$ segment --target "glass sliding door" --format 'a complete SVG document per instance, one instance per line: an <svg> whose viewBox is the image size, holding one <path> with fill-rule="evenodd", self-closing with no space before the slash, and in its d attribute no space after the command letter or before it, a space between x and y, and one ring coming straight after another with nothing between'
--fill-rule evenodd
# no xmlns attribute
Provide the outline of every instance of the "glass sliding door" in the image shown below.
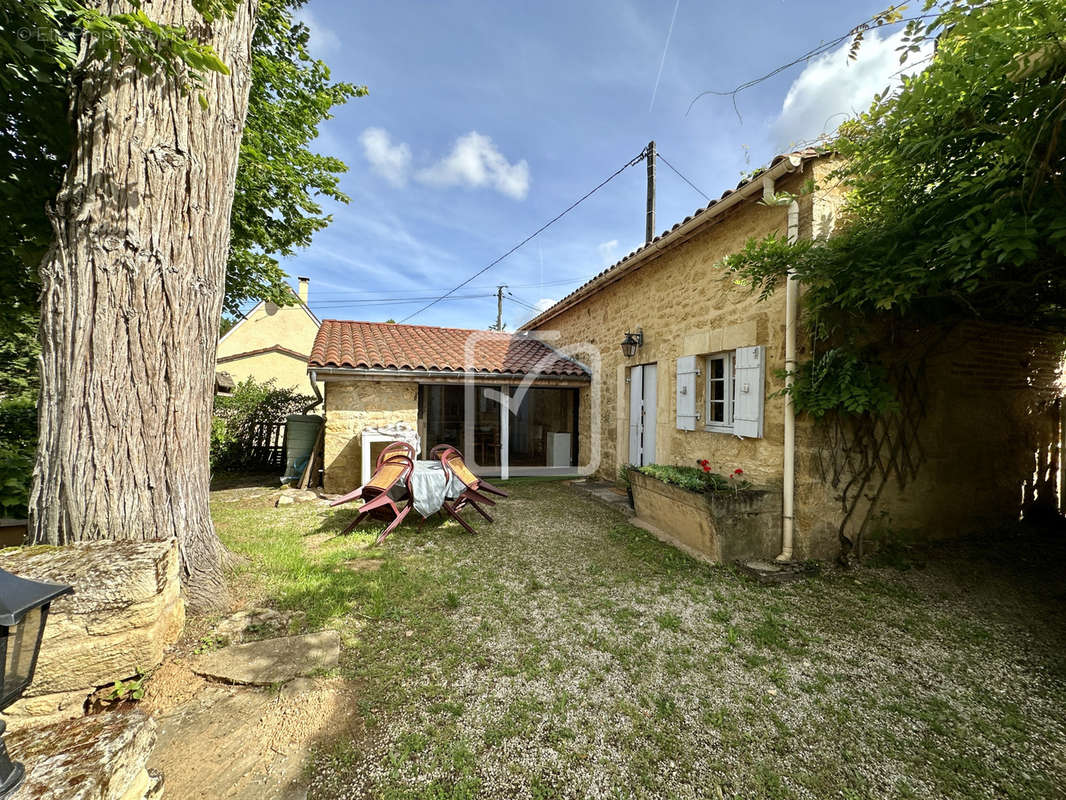
<svg viewBox="0 0 1066 800"><path fill-rule="evenodd" d="M467 387L462 385L424 384L420 387L426 434L425 453L438 444L450 444L462 451L471 464L498 468L500 464L501 442L500 406L491 392L500 391L506 387L474 386L474 401L468 418L466 406ZM468 430L468 419L471 424Z"/></svg>
<svg viewBox="0 0 1066 800"><path fill-rule="evenodd" d="M476 385L472 394L472 407L467 408L467 387L463 385L423 384L420 388L421 398L422 426L425 431L424 453L440 443L452 444L462 451L470 464L489 469L489 474L498 473L504 450L502 438L501 406L497 399L499 392L509 393L511 410L507 428L507 457L510 468L554 468L564 472L577 465L577 436L578 392L577 388L528 387L519 399L518 387Z"/></svg>
<svg viewBox="0 0 1066 800"><path fill-rule="evenodd" d="M512 412L509 434L509 462L512 467L546 467L563 468L576 466L578 389L569 388L544 388L535 386L528 389L517 408L513 405L518 402L517 392L512 390Z"/></svg>

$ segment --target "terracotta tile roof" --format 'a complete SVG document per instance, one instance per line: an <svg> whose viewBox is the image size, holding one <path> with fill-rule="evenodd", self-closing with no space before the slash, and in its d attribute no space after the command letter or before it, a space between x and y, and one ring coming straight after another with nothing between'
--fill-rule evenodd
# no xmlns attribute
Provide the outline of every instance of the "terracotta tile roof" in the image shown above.
<svg viewBox="0 0 1066 800"><path fill-rule="evenodd" d="M775 156L768 165L750 173L733 188L726 190L718 200L711 201L707 206L698 209L691 214L645 244L637 248L614 264L605 269L548 308L520 326L519 330L532 330L555 315L572 300L581 295L593 294L588 289L610 274L620 272L636 257L651 249L658 249L662 239L685 224L698 217L714 210L716 206L739 190L759 179L763 174L786 158L798 157L803 162L824 156L827 152L809 147L799 151Z"/></svg>
<svg viewBox="0 0 1066 800"><path fill-rule="evenodd" d="M403 324L336 320L327 319L322 322L313 346L309 364L310 368L335 368L439 371L526 374L534 370L545 375L587 377L587 372L577 363L565 358L540 341L526 335L475 330ZM471 364L467 365L467 346L472 341Z"/></svg>

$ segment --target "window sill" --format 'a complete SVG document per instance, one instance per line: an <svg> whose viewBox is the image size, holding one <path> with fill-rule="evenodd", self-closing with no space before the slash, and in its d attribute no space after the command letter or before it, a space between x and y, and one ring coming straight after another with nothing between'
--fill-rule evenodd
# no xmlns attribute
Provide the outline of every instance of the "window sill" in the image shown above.
<svg viewBox="0 0 1066 800"><path fill-rule="evenodd" d="M704 425L704 432L727 434L733 435L734 431L733 426L719 425L711 426L713 425Z"/></svg>

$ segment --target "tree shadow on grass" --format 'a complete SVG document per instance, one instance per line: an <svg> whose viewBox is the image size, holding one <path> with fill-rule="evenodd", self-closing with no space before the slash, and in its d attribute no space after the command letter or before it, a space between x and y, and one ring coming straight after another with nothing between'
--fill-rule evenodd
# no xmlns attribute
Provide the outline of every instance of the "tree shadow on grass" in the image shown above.
<svg viewBox="0 0 1066 800"><path fill-rule="evenodd" d="M235 472L225 471L212 474L210 484L210 492L232 489L253 488L278 489L282 488L278 476L278 470L268 472Z"/></svg>

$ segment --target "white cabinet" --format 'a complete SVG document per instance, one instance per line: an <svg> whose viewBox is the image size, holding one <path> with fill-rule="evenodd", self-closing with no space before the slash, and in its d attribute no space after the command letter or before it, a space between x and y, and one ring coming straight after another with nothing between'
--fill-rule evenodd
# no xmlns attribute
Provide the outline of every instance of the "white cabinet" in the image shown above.
<svg viewBox="0 0 1066 800"><path fill-rule="evenodd" d="M571 434L559 432L547 432L547 466L552 467L567 467L572 466L571 459Z"/></svg>

